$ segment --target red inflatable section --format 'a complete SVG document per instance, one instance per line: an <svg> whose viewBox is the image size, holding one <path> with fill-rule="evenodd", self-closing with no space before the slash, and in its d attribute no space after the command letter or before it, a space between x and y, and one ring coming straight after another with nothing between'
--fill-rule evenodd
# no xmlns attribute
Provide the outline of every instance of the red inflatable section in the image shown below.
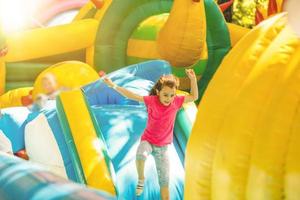
<svg viewBox="0 0 300 200"><path fill-rule="evenodd" d="M226 10L233 4L234 0L230 0L230 1L220 4L219 6L223 13L225 10Z"/></svg>

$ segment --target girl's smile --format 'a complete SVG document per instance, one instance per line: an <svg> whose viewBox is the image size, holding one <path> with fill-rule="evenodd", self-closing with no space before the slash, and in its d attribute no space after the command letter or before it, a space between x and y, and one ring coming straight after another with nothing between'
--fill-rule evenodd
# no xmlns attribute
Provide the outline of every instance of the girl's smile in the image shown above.
<svg viewBox="0 0 300 200"><path fill-rule="evenodd" d="M174 88L167 87L169 86L165 86L159 91L157 91L157 93L159 97L160 102L164 105L166 106L170 105L173 101L175 96L176 90L175 86Z"/></svg>

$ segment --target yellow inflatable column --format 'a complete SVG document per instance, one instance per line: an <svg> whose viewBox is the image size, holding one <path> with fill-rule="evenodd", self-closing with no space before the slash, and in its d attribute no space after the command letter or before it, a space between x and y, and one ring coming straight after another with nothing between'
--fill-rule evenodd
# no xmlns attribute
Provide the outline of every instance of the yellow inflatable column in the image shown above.
<svg viewBox="0 0 300 200"><path fill-rule="evenodd" d="M79 10L78 14L74 17L73 21L76 21L84 19L85 16L94 9L96 9L95 5L90 1L88 2Z"/></svg>
<svg viewBox="0 0 300 200"><path fill-rule="evenodd" d="M265 111L270 96L274 95L270 89L274 85L278 79L278 73L285 69L279 60L272 60L272 65L270 62L271 57L265 55L272 54L278 55L277 59L281 59L280 52L273 51L276 49L282 49L282 44L275 43L285 25L285 19L283 17L278 21L274 20L271 27L258 38L251 43L247 41L249 48L255 50L249 54L244 54L248 56L241 60L241 66L249 66L251 69L240 85L239 83L239 88L231 99L230 105L223 116L222 124L218 130L219 136L213 161L212 178L212 197L215 199L230 199L234 198L241 199L245 198L245 189L247 184L249 165L249 159L251 155L251 150L253 143L253 138L259 128L258 123L260 123L261 117ZM233 70L233 75L239 75L242 71ZM254 62L251 59L252 56L256 58ZM255 53L259 51L258 57ZM275 65L276 61L280 63ZM236 64L236 69L239 68Z"/></svg>
<svg viewBox="0 0 300 200"><path fill-rule="evenodd" d="M96 13L94 18L98 20L100 24L101 22L102 24L102 20L104 15L109 8L112 2L112 0L103 0L103 5Z"/></svg>
<svg viewBox="0 0 300 200"><path fill-rule="evenodd" d="M108 9L112 2L112 0L102 0L100 4L101 4L101 8L95 13L94 18L95 19L99 22L97 23L102 23L102 19L104 15ZM87 48L86 51L86 63L93 67L95 67L94 64L94 57L95 51L95 47L94 45L92 46ZM93 4L95 3L89 2ZM94 4L93 6L95 6Z"/></svg>
<svg viewBox="0 0 300 200"><path fill-rule="evenodd" d="M283 132L292 124L293 110L299 97L290 98L296 94L296 90L288 96L286 91L290 79L286 77L293 71L292 65L287 64L290 58L297 55L295 50L299 41L294 38L289 31L285 29L286 21L286 15L278 15L263 23L252 31L235 46L230 53L226 56L211 82L198 109L198 115L187 146L186 163L186 170L185 199L191 200L208 199L256 199L276 199L278 192L282 191L283 184L280 189L273 186L283 179L275 174L268 178L267 174L278 170L277 166L283 167L283 152L287 152L287 145L286 140L289 136L289 131ZM281 110L276 110L277 101ZM271 143L266 149L264 144ZM281 98L282 94L289 97ZM272 133L277 136L272 138ZM257 170L257 165L262 170ZM290 118L284 121L284 117ZM261 157L264 151L265 156ZM285 104L287 108L282 108Z"/></svg>
<svg viewBox="0 0 300 200"><path fill-rule="evenodd" d="M294 122L293 127L291 129L291 133L288 151L287 154L286 163L284 166L285 175L283 180L284 184L284 195L286 200L298 200L300 197L300 164L299 160L300 150L300 122L300 105L298 105L297 110L294 116ZM299 62L298 65L299 67Z"/></svg>
<svg viewBox="0 0 300 200"><path fill-rule="evenodd" d="M98 137L94 124L84 97L81 90L76 90L68 92L64 92L60 95L60 99L66 116L71 133L71 136L76 147L77 153L80 160L85 179L88 186L102 190L114 195L116 194L114 186L108 166L105 160L105 156L103 152L103 148L101 141Z"/></svg>
<svg viewBox="0 0 300 200"><path fill-rule="evenodd" d="M7 36L7 46L9 47L9 51L5 57L5 62L15 62L33 59L60 54L87 48L92 46L94 44L96 33L98 26L98 21L94 19L84 19L69 24L39 29L35 29L27 31L20 33L15 33Z"/></svg>
<svg viewBox="0 0 300 200"><path fill-rule="evenodd" d="M229 29L231 44L232 47L235 46L238 41L248 33L251 29L246 28L235 24L229 23L227 23L228 29Z"/></svg>
<svg viewBox="0 0 300 200"><path fill-rule="evenodd" d="M256 68L248 79L251 83L251 87L257 89L252 91L256 99L266 95L265 102L262 102L263 109L261 109L260 114L256 118L256 125L251 128L256 131L253 138L253 145L250 160L250 169L249 167L246 195L247 199L263 200L268 199L282 199L284 192L284 185L283 180L285 171L284 166L286 162L286 157L291 136L291 130L295 123L300 123L295 120L295 115L299 107L300 67L299 62L300 42L287 26L278 35L265 52L263 57L259 61ZM248 114L253 115L254 110ZM258 104L254 107L260 107Z"/></svg>
<svg viewBox="0 0 300 200"><path fill-rule="evenodd" d="M1 95L5 92L5 88L6 72L5 63L3 59L4 58L0 58L0 95Z"/></svg>

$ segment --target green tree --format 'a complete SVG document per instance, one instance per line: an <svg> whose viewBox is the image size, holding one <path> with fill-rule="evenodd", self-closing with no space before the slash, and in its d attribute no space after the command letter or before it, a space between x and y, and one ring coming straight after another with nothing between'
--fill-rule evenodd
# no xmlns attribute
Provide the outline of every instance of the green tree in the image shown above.
<svg viewBox="0 0 300 200"><path fill-rule="evenodd" d="M256 7L260 6L266 9L267 8L268 0L235 0L233 8L233 13L232 22L239 25L246 27L251 28L255 25L255 17Z"/></svg>

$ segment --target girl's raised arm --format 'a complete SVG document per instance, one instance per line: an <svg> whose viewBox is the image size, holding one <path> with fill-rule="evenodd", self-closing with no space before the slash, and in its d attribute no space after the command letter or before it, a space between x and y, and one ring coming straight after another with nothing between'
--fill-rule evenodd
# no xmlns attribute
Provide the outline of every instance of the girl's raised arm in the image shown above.
<svg viewBox="0 0 300 200"><path fill-rule="evenodd" d="M130 99L137 101L142 102L144 101L143 96L138 95L130 91L125 88L119 86L114 83L113 83L111 79L106 77L106 78L103 79L106 84L110 87L112 88L122 95Z"/></svg>
<svg viewBox="0 0 300 200"><path fill-rule="evenodd" d="M186 69L185 71L191 82L191 90L189 95L185 96L185 100L184 101L185 103L195 101L198 99L198 88L197 81L195 73L193 69Z"/></svg>

